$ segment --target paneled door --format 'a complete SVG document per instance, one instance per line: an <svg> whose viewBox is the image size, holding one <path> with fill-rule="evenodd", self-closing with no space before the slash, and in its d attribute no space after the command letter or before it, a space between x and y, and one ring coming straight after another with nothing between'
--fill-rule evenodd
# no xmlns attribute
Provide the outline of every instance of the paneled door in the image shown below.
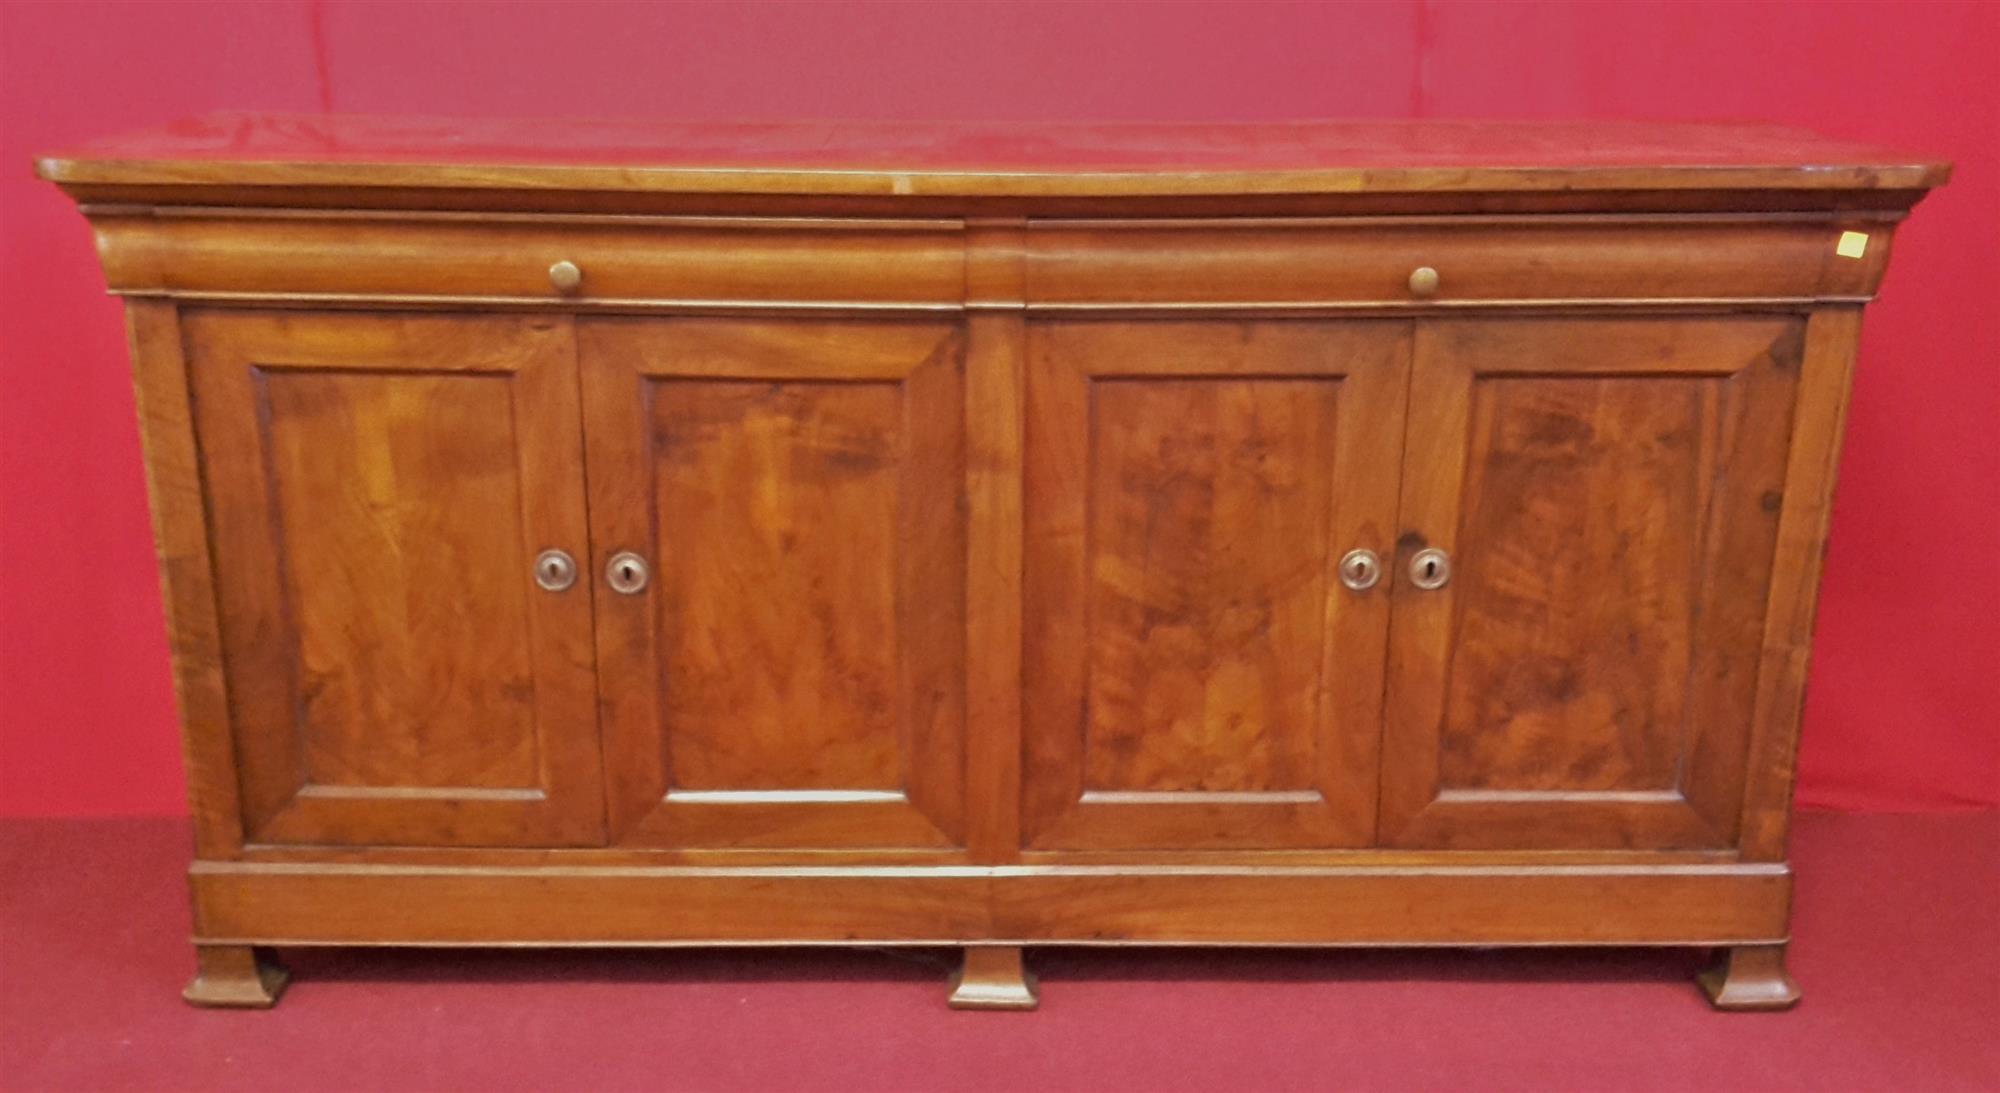
<svg viewBox="0 0 2000 1093"><path fill-rule="evenodd" d="M1024 840L1030 848L1071 850L1250 849L1366 846L1374 837L1380 702L1389 595L1379 559L1391 552L1411 331L1407 320L1078 320L1032 322L1028 337L1024 536Z"/></svg>
<svg viewBox="0 0 2000 1093"><path fill-rule="evenodd" d="M1803 318L1776 315L1702 319L1439 319L1418 325L1396 565L1381 812L1383 841L1396 846L1459 848L1721 848L1736 838L1802 346Z"/></svg>
<svg viewBox="0 0 2000 1093"><path fill-rule="evenodd" d="M213 543L226 675L247 840L276 843L454 846L569 845L599 842L603 826L588 582L564 586L556 551L587 558L580 423L571 328L564 318L190 311L183 328Z"/></svg>
<svg viewBox="0 0 2000 1093"><path fill-rule="evenodd" d="M962 844L965 600L962 338L957 324L913 321L688 318L590 319L578 324L584 380L602 697L614 842L694 848L943 849Z"/></svg>

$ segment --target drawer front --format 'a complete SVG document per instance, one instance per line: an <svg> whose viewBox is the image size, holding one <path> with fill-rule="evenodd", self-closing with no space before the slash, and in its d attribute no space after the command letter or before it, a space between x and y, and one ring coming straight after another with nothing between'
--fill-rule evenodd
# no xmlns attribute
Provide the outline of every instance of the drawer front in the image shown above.
<svg viewBox="0 0 2000 1093"><path fill-rule="evenodd" d="M448 214L358 215L103 214L94 217L110 288L125 294L295 302L458 303L590 308L851 308L957 309L967 304L967 243L962 221L739 218L480 218ZM1523 217L1073 221L1032 221L1024 234L1024 295L1006 305L1051 310L1218 308L1448 308L1537 305L1631 305L1751 301L1864 300L1874 293L1886 260L1890 224L1858 215L1842 220L1729 217Z"/></svg>
<svg viewBox="0 0 2000 1093"><path fill-rule="evenodd" d="M1038 223L1028 234L1027 294L1031 304L1082 309L1132 306L1431 307L1525 303L1666 303L1748 299L1866 298L1874 292L1889 247L1886 224L1691 218L1676 221L1578 217L1533 219L1273 221Z"/></svg>
<svg viewBox="0 0 2000 1093"><path fill-rule="evenodd" d="M99 216L96 221L109 286L122 293L384 302L445 300L586 306L638 301L660 303L955 306L963 297L963 242L955 221L662 220L501 222L441 216L403 218L375 217ZM573 282L554 269L561 262L574 268Z"/></svg>

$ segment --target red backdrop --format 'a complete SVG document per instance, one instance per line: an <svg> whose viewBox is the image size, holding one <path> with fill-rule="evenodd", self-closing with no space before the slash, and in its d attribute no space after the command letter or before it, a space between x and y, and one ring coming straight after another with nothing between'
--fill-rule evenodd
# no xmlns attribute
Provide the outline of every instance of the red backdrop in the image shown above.
<svg viewBox="0 0 2000 1093"><path fill-rule="evenodd" d="M167 813L184 809L166 651L119 310L103 293L85 225L59 193L28 176L31 153L211 109L543 116L616 115L690 118L1251 119L1348 116L1763 118L1952 158L1958 180L1926 201L1901 236L1882 300L1869 311L1827 566L1805 730L1800 802L1860 809L1956 808L2000 804L2000 146L2000 4L1386 3L885 3L599 4L568 0L481 5L275 1L262 3L0 3L0 815Z"/></svg>

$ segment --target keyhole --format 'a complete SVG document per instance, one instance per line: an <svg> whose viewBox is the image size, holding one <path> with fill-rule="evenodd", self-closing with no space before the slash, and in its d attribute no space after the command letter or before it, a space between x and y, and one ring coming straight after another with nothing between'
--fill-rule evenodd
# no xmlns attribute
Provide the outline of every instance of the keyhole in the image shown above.
<svg viewBox="0 0 2000 1093"><path fill-rule="evenodd" d="M1427 548L1412 557L1409 571L1412 582L1421 589L1432 590L1443 587L1450 577L1451 569L1449 558L1441 549Z"/></svg>
<svg viewBox="0 0 2000 1093"><path fill-rule="evenodd" d="M639 557L629 552L621 552L610 559L605 571L607 579L615 591L629 595L638 593L648 582L648 568Z"/></svg>

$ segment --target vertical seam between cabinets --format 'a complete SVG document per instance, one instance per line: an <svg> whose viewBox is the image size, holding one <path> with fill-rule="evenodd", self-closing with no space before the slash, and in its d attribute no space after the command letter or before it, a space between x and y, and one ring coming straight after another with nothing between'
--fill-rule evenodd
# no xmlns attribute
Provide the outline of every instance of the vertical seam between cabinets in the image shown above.
<svg viewBox="0 0 2000 1093"><path fill-rule="evenodd" d="M1383 579L1387 618L1382 632L1382 669L1380 677L1376 724L1375 773L1376 777L1374 830L1369 845L1380 847L1384 841L1384 787L1387 767L1386 758L1393 664L1398 582L1395 573L1401 535L1404 481L1409 471L1410 409L1420 350L1421 319L1407 320L1407 347L1402 356L1404 379L1401 432L1397 445L1396 478L1385 552L1388 557Z"/></svg>
<svg viewBox="0 0 2000 1093"><path fill-rule="evenodd" d="M592 721L596 730L596 746L599 777L599 813L601 826L598 843L608 847L612 841L611 783L601 690L603 665L597 642L599 624L593 575L596 546L593 540L587 405L583 380L583 358L577 316L571 314L560 317L567 348L576 410L573 452L578 464L577 482L581 491L583 541L580 545L577 582L582 591L589 623L587 642L591 657L591 698Z"/></svg>

